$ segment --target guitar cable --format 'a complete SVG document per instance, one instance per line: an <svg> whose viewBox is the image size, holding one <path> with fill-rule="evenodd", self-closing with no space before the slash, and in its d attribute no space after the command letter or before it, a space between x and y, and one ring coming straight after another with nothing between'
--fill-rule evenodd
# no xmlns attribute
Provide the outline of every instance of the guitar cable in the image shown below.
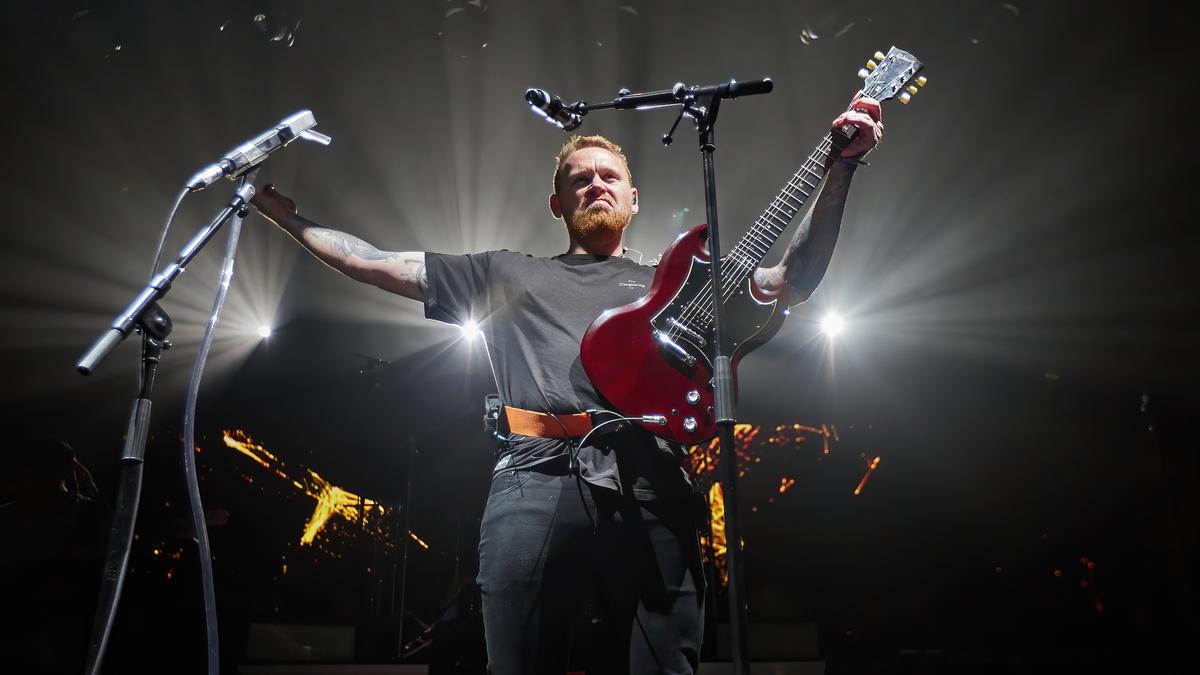
<svg viewBox="0 0 1200 675"><path fill-rule="evenodd" d="M587 439L597 430L607 425L627 421L655 421L646 417L627 417L606 409L588 410L589 415L606 413L617 416L615 418L596 425L583 436L577 443L573 444L568 440L568 449L572 454L576 484L584 510L592 524L594 539L598 530L598 525L589 508L583 490L583 482L578 465L577 456L578 452L585 444ZM657 667L658 673L666 673L635 607L633 614L634 620ZM556 419L566 432L566 427L554 413L549 413ZM549 408L549 402L543 391L543 397ZM542 389L538 384L539 392Z"/></svg>

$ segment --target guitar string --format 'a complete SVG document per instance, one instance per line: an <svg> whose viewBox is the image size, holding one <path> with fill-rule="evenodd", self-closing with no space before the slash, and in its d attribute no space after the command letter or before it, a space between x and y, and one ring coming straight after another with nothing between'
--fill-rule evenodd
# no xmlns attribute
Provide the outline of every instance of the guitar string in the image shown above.
<svg viewBox="0 0 1200 675"><path fill-rule="evenodd" d="M730 254L720 260L722 273L735 266L742 270L735 275L731 273L731 277L736 276L736 281L723 280L722 304L727 303L744 281L752 275L758 265L751 256L739 251L744 247L761 259L767 253L742 244L753 239L761 247L763 243L754 238L769 233L769 238L776 239L780 236L794 217L802 210L813 191L807 193L795 182L799 181L811 186L802 176L805 171L818 177L817 186L823 178L824 166L814 158L819 154L823 155L827 162L832 144L831 132L822 141L780 192L764 212L755 220L750 229L734 247ZM678 329L671 325L666 332L669 337L678 337L686 330L698 333L691 324L701 313L705 314L702 328L706 331L712 323L712 314L705 309L711 302L711 282L697 297L685 305L678 320L681 325ZM777 217L771 218L770 211L777 201L782 202L792 212L776 232L770 220L781 220ZM787 189L794 189L805 195L801 200ZM783 194L798 202L794 210ZM812 168L821 168L823 173L818 173ZM741 258L748 260L753 264L747 265ZM776 207L776 212L788 213Z"/></svg>
<svg viewBox="0 0 1200 675"><path fill-rule="evenodd" d="M804 192L794 181L800 180L808 184L801 176L806 171L816 176L822 176L811 169L810 164L817 168L822 168L820 163L814 158L818 153L828 158L828 150L832 145L832 135L829 134L809 157L803 165L785 185ZM705 329L712 322L711 314L705 309L711 302L711 286L707 286L697 299L692 301L683 314L686 318L685 322L690 321L702 310L706 316ZM733 249L737 250L745 240L769 232L776 240L790 222L790 218L783 222L783 227L776 233L764 216L760 216L755 222L746 236ZM735 258L732 262L736 263L743 270L734 283L723 283L723 302L727 302L742 284L753 272L758 264L748 265ZM812 194L810 190L805 196L795 211L797 214ZM722 272L730 265L730 255L722 260ZM761 258L766 252L753 251ZM746 256L752 262L753 258ZM699 305L692 304L700 301Z"/></svg>
<svg viewBox="0 0 1200 675"><path fill-rule="evenodd" d="M787 183L781 194L787 194L799 203L791 217L782 222L782 226L777 232L765 215L760 216L727 257L721 259L722 271L729 270L730 278L737 277L733 282L723 281L723 303L728 301L745 280L751 275L757 266L753 257L741 251L746 249L760 259L767 253L742 244L769 232L771 237L777 240L796 213L802 209L811 192L801 200L787 190L788 186L805 193L796 183L798 179L808 184L800 177L805 170L819 176L808 166L815 162L814 157L818 153L828 156L826 144L832 140L828 134L815 151ZM692 324L702 312L703 316L702 328L706 331L712 322L712 314L706 309L711 303L711 284L708 284L697 297L685 305L678 320L682 325L677 329L672 325L667 332L669 337L675 337L690 329L694 333L699 333ZM735 265L741 271L733 275ZM771 203L782 199L777 196Z"/></svg>
<svg viewBox="0 0 1200 675"><path fill-rule="evenodd" d="M771 232L776 239L780 236L795 216L799 212L820 183L824 176L824 163L815 160L815 155L821 154L828 163L829 154L828 150L832 149L832 134L829 134L807 160L801 170L794 175L799 176L801 172L806 170L816 176L818 176L818 184L811 186L811 191L807 193L794 213L786 220L782 222L782 226L778 233ZM723 288L723 302L728 302L735 292L737 287L757 268L758 264L756 263L753 268L745 270L747 274L737 281L737 283ZM821 168L822 174L817 174L814 170L807 168L809 163L814 164L817 168ZM803 192L802 188L789 181L787 185L799 189ZM801 180L807 185L811 185L801 177ZM761 256L765 257L767 251L763 251ZM764 226L769 226L769 223L763 222ZM752 232L756 229L752 226L751 230ZM764 217L760 216L760 223Z"/></svg>
<svg viewBox="0 0 1200 675"><path fill-rule="evenodd" d="M764 255L766 251L758 250L764 246L756 238L768 234L777 237L782 231L776 232L769 221L760 216L752 225L751 229L721 262L723 271L727 271L727 281L722 285L728 288L737 288L757 265L754 260ZM690 324L703 312L705 328L711 321L711 313L707 310L711 296L711 286L706 286L696 299L686 304L681 313L681 321ZM758 247L753 246L751 242L759 243Z"/></svg>

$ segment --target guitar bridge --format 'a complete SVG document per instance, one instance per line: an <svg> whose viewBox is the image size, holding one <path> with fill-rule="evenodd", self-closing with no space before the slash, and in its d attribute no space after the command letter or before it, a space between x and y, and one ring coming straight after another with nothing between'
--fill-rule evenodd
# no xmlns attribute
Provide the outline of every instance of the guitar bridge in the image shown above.
<svg viewBox="0 0 1200 675"><path fill-rule="evenodd" d="M706 341L701 335L684 323L673 317L668 317L667 322L676 328L686 333L696 342L699 347L704 348L706 345Z"/></svg>
<svg viewBox="0 0 1200 675"><path fill-rule="evenodd" d="M679 345L667 335L661 331L655 330L652 334L655 340L672 351L679 357L689 366L695 365L697 359Z"/></svg>

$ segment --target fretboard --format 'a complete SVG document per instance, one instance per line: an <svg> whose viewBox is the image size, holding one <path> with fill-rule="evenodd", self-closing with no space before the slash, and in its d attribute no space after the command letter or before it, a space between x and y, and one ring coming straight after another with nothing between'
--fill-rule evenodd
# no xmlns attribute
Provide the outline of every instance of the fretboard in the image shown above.
<svg viewBox="0 0 1200 675"><path fill-rule="evenodd" d="M832 163L851 139L839 131L831 131L814 150L796 173L789 179L751 227L725 257L723 286L728 289L741 284L761 265L763 259L793 219L803 208L808 199L817 189Z"/></svg>

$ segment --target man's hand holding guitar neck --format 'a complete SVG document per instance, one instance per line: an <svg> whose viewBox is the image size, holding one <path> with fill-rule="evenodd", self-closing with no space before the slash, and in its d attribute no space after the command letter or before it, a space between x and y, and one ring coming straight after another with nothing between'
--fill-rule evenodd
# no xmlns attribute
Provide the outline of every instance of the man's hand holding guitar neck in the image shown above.
<svg viewBox="0 0 1200 675"><path fill-rule="evenodd" d="M832 255L840 230L840 225L853 173L864 156L877 146L882 138L884 129L879 101L856 94L847 111L838 116L831 124L835 134L848 125L857 128L857 132L827 172L819 195L811 211L800 223L780 263L772 268L758 268L754 277L756 284L768 294L776 295L786 290L789 304L801 303L810 296L824 275Z"/></svg>

